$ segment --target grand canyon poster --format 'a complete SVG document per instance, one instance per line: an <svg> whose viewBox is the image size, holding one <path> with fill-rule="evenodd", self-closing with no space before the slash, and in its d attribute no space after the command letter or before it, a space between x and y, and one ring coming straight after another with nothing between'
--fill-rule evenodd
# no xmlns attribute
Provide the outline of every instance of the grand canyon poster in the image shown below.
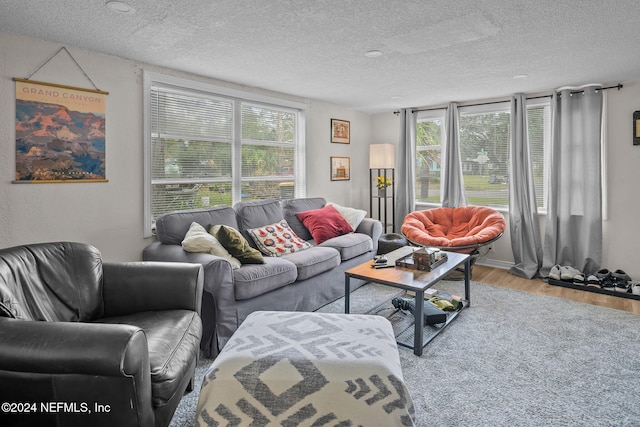
<svg viewBox="0 0 640 427"><path fill-rule="evenodd" d="M38 182L42 183L63 182L106 182L105 163L105 120L107 92L18 79L14 79L16 83L16 164L15 182Z"/></svg>

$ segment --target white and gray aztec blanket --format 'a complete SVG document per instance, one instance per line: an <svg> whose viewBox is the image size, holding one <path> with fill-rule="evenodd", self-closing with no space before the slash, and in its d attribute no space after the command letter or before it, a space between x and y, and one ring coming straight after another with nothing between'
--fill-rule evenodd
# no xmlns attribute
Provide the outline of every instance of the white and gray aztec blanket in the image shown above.
<svg viewBox="0 0 640 427"><path fill-rule="evenodd" d="M262 311L250 314L229 341L205 375L196 412L196 423L200 426L367 426L414 426L414 406L403 379L398 352L391 324L384 317L369 315Z"/></svg>

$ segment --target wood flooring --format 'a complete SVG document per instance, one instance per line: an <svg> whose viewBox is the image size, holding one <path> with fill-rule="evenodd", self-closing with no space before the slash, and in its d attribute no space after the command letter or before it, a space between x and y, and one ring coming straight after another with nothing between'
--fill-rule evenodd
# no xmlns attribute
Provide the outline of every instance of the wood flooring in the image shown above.
<svg viewBox="0 0 640 427"><path fill-rule="evenodd" d="M483 283L495 286L519 290L536 294L557 297L594 305L602 306L630 312L640 316L640 300L626 298L567 288L560 286L549 285L540 279L534 279L530 280L510 274L507 270L475 264L472 270L472 280Z"/></svg>

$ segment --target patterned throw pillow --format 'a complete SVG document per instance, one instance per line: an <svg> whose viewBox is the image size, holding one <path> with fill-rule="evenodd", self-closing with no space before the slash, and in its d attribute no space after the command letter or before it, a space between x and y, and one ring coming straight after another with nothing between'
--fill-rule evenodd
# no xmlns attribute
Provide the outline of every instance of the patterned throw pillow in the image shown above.
<svg viewBox="0 0 640 427"><path fill-rule="evenodd" d="M253 229L247 230L262 253L268 256L279 256L300 251L312 247L309 243L300 238L290 227L286 220L284 219L276 223Z"/></svg>

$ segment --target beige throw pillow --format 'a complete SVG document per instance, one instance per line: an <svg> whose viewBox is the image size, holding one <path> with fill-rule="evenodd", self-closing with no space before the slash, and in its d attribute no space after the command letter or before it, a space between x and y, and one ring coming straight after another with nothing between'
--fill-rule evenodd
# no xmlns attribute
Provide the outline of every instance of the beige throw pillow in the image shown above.
<svg viewBox="0 0 640 427"><path fill-rule="evenodd" d="M239 260L231 255L214 236L207 232L205 228L196 222L193 221L181 244L184 250L188 252L192 252L209 253L225 259L230 262L233 269L239 268L241 264Z"/></svg>
<svg viewBox="0 0 640 427"><path fill-rule="evenodd" d="M366 211L352 208L348 207L344 207L339 205L332 202L328 202L327 204L333 206L340 214L347 221L354 231L355 231L364 218L366 217L367 213Z"/></svg>

